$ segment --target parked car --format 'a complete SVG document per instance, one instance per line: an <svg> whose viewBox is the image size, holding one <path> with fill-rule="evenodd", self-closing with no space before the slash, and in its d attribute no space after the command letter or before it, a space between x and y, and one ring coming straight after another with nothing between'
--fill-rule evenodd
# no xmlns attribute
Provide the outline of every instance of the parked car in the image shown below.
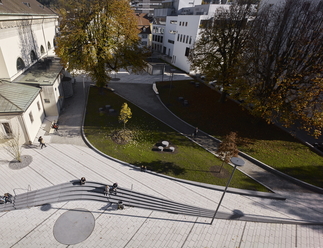
<svg viewBox="0 0 323 248"><path fill-rule="evenodd" d="M214 81L210 81L208 84L213 87L215 87L217 82L217 80L212 80Z"/></svg>

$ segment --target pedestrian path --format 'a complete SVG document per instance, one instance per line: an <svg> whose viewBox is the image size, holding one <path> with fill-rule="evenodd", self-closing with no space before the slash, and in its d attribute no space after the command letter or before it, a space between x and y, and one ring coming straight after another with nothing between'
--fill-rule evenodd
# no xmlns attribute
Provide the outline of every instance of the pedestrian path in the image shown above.
<svg viewBox="0 0 323 248"><path fill-rule="evenodd" d="M94 193L101 201L74 200L52 203L6 212L0 212L0 247L104 247L127 248L136 247L149 248L154 247L158 248L171 247L177 248L202 247L247 247L323 247L323 195L300 192L294 193L282 190L274 190L287 199L281 200L227 193L224 198L213 225L210 225L210 217L201 217L170 213L147 208L127 207L123 210L117 210L116 205L104 200L102 193ZM9 162L11 158L0 148L0 187L3 192L22 195L64 184L83 177L95 185L110 185L116 181L124 191L176 203L180 206L192 206L203 209L213 210L217 208L222 192L208 187L202 187L163 177L141 171L120 161L109 158L86 146L81 135L83 108L74 106L84 106L85 96L82 84L83 78L78 76L75 88L75 95L66 101L66 105L59 119L60 127L57 133L47 134L42 128L39 132L44 136L47 147L42 149L37 145L23 148L22 154L33 158L28 166L13 170ZM90 232L87 236L83 232L75 233L79 223L85 223L83 217L91 219L92 215L94 222L89 226ZM140 103L147 106L158 100L147 87L142 88L152 99L139 99ZM135 75L139 86L152 83L149 75ZM73 243L69 245L63 242L61 238L57 238L57 234L72 236L76 235ZM62 218L67 212L83 212L77 219ZM133 87L122 80L120 75L120 80L115 85L131 86L127 89L135 95ZM59 233L56 228L61 223L70 227ZM190 126L185 126L181 133L186 134L191 133ZM182 123L178 122L176 129L180 130ZM85 77L85 85L92 83ZM60 197L56 191L52 196ZM130 75L127 80L133 82ZM157 116L160 111L155 111Z"/></svg>
<svg viewBox="0 0 323 248"><path fill-rule="evenodd" d="M174 115L166 108L152 89L152 85L150 81L147 84L119 83L114 82L109 85L114 88L116 93L144 110L171 127L176 130L214 154L219 143L219 141L211 137L206 133L200 130L196 138L192 138L191 135L194 131L195 127L185 122ZM298 185L287 180L256 165L245 157L242 158L245 160L245 165L238 169L273 191L282 191L312 192L312 191Z"/></svg>

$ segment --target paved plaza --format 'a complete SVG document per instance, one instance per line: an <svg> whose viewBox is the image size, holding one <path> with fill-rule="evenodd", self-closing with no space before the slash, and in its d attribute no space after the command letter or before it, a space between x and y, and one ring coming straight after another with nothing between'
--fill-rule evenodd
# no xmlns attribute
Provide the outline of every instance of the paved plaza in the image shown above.
<svg viewBox="0 0 323 248"><path fill-rule="evenodd" d="M122 210L118 210L116 204L108 201L92 201L79 199L71 201L54 202L12 211L0 212L0 247L112 247L117 248L172 247L176 248L193 247L199 248L210 247L286 247L323 248L323 195L290 190L286 191L282 188L274 190L276 194L287 198L282 200L230 193L225 195L217 216L211 226L211 218L178 214L127 206ZM41 150L36 139L32 146L24 146L22 154L32 158L31 164L23 168L16 168L9 162L11 158L4 150L0 150L0 187L2 191L18 195L70 182L85 176L88 182L107 184L118 182L120 188L203 209L215 210L222 195L222 191L183 182L141 171L122 162L101 154L87 145L81 135L81 126L83 114L85 91L82 84L83 78L78 76L75 88L75 95L67 100L60 119L60 127L58 133L47 134L43 127L39 130L39 135L43 135L47 147ZM140 75L130 75L124 72L117 75L120 81L113 84L134 83L142 83L151 84L155 81L160 80L160 76ZM174 80L187 77L179 74L174 76ZM85 85L89 86L90 80L85 77Z"/></svg>

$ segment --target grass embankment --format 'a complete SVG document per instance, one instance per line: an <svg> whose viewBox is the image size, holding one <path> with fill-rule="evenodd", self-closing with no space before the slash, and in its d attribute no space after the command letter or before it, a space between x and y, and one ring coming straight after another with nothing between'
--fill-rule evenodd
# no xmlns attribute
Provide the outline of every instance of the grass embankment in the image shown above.
<svg viewBox="0 0 323 248"><path fill-rule="evenodd" d="M106 90L100 93L98 89L94 87L90 89L84 128L85 134L91 144L104 153L110 156L129 163L139 166L144 165L151 170L171 176L194 181L220 185L225 185L232 170L231 166L225 164L220 174L218 169L222 162L213 155L197 145L140 109L128 102L127 102L132 112L132 117L125 126L134 133L134 138L132 142L125 144L117 144L111 138L112 132L122 129L123 124L118 122L118 117L121 106L126 101L113 93ZM230 186L238 188L254 190L266 191L266 189L237 170ZM175 147L175 153L152 151L154 145L164 140L169 141L171 145ZM111 113L104 111L100 114L99 109L107 105L111 105L117 112Z"/></svg>
<svg viewBox="0 0 323 248"><path fill-rule="evenodd" d="M243 109L240 105L228 99L225 103L219 103L220 94L214 90L203 84L198 87L188 81L177 81L172 83L172 87L170 89L170 82L158 82L157 85L161 99L167 105L170 110L182 119L221 140L226 135L233 131L237 132L239 139L238 149L259 160L285 173L301 180L323 188L323 158L310 150L310 149L291 136L274 125L270 125L263 121L250 115L247 110ZM184 106L182 102L178 100L178 96L188 100L189 106Z"/></svg>

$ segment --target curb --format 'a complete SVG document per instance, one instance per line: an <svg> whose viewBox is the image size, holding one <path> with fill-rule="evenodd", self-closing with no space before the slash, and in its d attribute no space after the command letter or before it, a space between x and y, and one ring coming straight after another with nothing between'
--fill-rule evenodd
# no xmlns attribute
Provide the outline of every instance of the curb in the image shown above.
<svg viewBox="0 0 323 248"><path fill-rule="evenodd" d="M240 151L239 150L239 155L249 161L274 174L278 176L280 176L288 180L293 183L300 185L305 188L314 191L314 192L323 194L323 188L318 187L305 182L290 176L284 173L279 171L268 165L263 163L260 161ZM169 110L161 100L159 96L160 95L156 95L159 100L164 107L177 118L193 128L195 128L193 126L181 119ZM271 191L274 192L272 189L255 179L251 176L245 173L237 168L239 171L251 178ZM221 143L221 140L218 139L208 134L201 130L198 130L201 132L205 135L214 140L217 142ZM215 154L214 153L205 148L193 140L191 139L194 142L213 154ZM300 140L303 144L305 142L301 140ZM190 138L186 136L186 137L190 139ZM229 163L231 166L233 165Z"/></svg>
<svg viewBox="0 0 323 248"><path fill-rule="evenodd" d="M260 192L256 191L239 189L229 187L226 191L230 193L243 195L257 197L272 199L282 200L286 200L286 198L275 193ZM165 178L175 181L187 184L205 188L220 191L224 191L225 186L220 186L202 183L181 179L179 179L147 170L146 173ZM86 107L85 107L83 113L81 130L81 134L84 141L88 147L89 147L102 156L126 166L128 166L134 169L139 170L140 168L131 164L125 162L112 157L102 152L97 149L89 142L84 133L84 123L86 111ZM153 115L151 115L155 118L184 136L190 139L190 138L167 124ZM87 105L89 90L89 86L86 91L86 95L85 104ZM141 109L140 107L133 103L134 102L128 101L136 106ZM264 186L273 192L271 189L262 184ZM118 93L114 92L116 94L121 97ZM192 138L191 140L196 143ZM233 166L232 164L229 165Z"/></svg>

